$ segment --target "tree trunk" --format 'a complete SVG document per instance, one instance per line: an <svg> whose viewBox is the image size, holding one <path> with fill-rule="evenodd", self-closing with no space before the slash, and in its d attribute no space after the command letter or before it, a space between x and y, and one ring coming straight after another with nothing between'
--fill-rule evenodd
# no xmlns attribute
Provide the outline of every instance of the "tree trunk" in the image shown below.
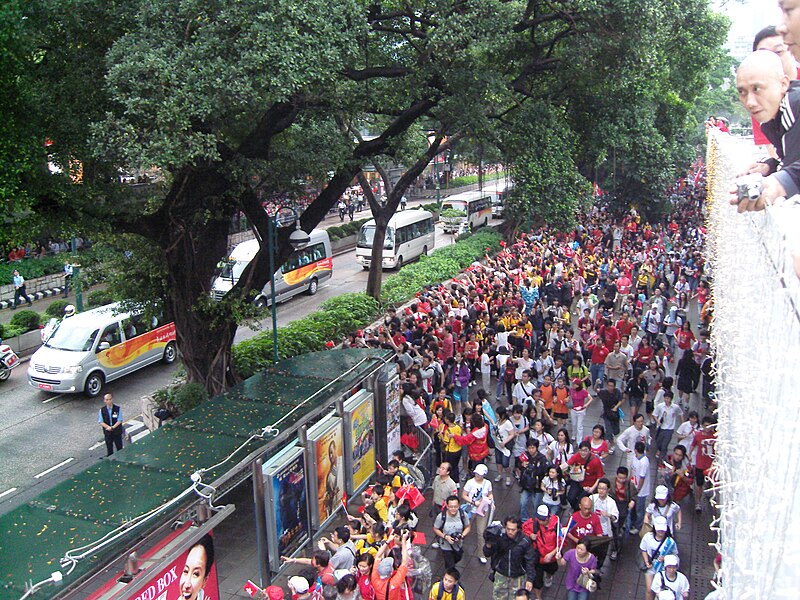
<svg viewBox="0 0 800 600"><path fill-rule="evenodd" d="M213 307L203 304L202 299L210 299L211 286L219 258L226 254L230 211L223 205L211 218L194 207L208 205L208 198L230 185L212 171L200 175L195 172L183 174L181 184L173 187L177 192L169 198L164 213L166 219L161 230L161 243L166 261L168 285L167 311L175 320L178 346L189 381L202 383L211 395L219 394L236 382L237 378L231 366L231 345L238 325L227 302L214 303Z"/></svg>
<svg viewBox="0 0 800 600"><path fill-rule="evenodd" d="M380 209L377 215L374 215L376 223L371 256L371 261L366 290L366 294L380 301L383 269L382 266L382 257L383 249L388 222L392 215L385 209Z"/></svg>

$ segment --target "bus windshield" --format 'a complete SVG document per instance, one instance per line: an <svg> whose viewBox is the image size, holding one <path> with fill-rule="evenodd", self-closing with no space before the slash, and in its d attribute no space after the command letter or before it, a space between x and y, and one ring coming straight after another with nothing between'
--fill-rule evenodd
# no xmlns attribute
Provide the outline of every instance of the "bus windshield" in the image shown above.
<svg viewBox="0 0 800 600"><path fill-rule="evenodd" d="M442 205L442 211L448 210L457 211L463 213L463 217L467 215L467 201L450 201L452 202L447 202Z"/></svg>
<svg viewBox="0 0 800 600"><path fill-rule="evenodd" d="M372 248L375 234L375 225L366 225L361 228L357 242L357 246L361 248ZM394 245L394 229L389 227L386 231L384 243L384 249L391 250Z"/></svg>

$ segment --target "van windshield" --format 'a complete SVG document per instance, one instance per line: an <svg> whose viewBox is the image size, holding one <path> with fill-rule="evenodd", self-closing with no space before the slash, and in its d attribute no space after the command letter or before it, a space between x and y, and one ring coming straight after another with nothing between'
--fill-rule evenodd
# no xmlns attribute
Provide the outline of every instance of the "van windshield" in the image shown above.
<svg viewBox="0 0 800 600"><path fill-rule="evenodd" d="M70 319L68 318L58 323L44 345L50 348L61 350L77 352L85 352L91 350L100 329L96 329L87 334L88 330L84 327L70 325Z"/></svg>
<svg viewBox="0 0 800 600"><path fill-rule="evenodd" d="M359 233L357 244L358 248L372 248L375 234L375 225L367 225L362 227ZM394 243L394 229L387 226L384 243L384 249L388 250L393 249Z"/></svg>
<svg viewBox="0 0 800 600"><path fill-rule="evenodd" d="M220 278L230 280L235 284L241 276L248 263L248 262L232 260L225 262L220 273Z"/></svg>

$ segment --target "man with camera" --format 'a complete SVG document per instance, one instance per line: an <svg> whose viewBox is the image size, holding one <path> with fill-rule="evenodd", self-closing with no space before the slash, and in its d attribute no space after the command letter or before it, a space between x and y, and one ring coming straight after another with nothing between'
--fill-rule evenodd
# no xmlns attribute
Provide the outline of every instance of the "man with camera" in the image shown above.
<svg viewBox="0 0 800 600"><path fill-rule="evenodd" d="M493 573L490 577L493 581L493 600L512 600L515 596L516 591L523 588L531 592L536 575L536 568L537 553L529 538L522 534L520 520L514 516L509 516L504 520L502 530L498 524L487 528L484 537L484 555L490 558Z"/></svg>
<svg viewBox="0 0 800 600"><path fill-rule="evenodd" d="M796 116L800 110L800 82L791 82L785 72L780 58L773 51L759 50L746 57L737 71L736 86L740 101L754 119L760 123L764 134L774 146L780 160L770 159L751 165L743 176L736 180L736 188L731 190L731 204L737 205L739 212L763 210L765 206L773 204L778 198L790 198L800 191L800 128L796 127Z"/></svg>

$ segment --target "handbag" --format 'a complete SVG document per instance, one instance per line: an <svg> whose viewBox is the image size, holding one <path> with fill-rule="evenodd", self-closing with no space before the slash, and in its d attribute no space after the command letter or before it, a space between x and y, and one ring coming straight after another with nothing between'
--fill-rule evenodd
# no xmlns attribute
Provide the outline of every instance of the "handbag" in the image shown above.
<svg viewBox="0 0 800 600"><path fill-rule="evenodd" d="M597 590L597 583L592 577L591 573L581 573L577 579L577 584L585 589L590 592L593 592Z"/></svg>

